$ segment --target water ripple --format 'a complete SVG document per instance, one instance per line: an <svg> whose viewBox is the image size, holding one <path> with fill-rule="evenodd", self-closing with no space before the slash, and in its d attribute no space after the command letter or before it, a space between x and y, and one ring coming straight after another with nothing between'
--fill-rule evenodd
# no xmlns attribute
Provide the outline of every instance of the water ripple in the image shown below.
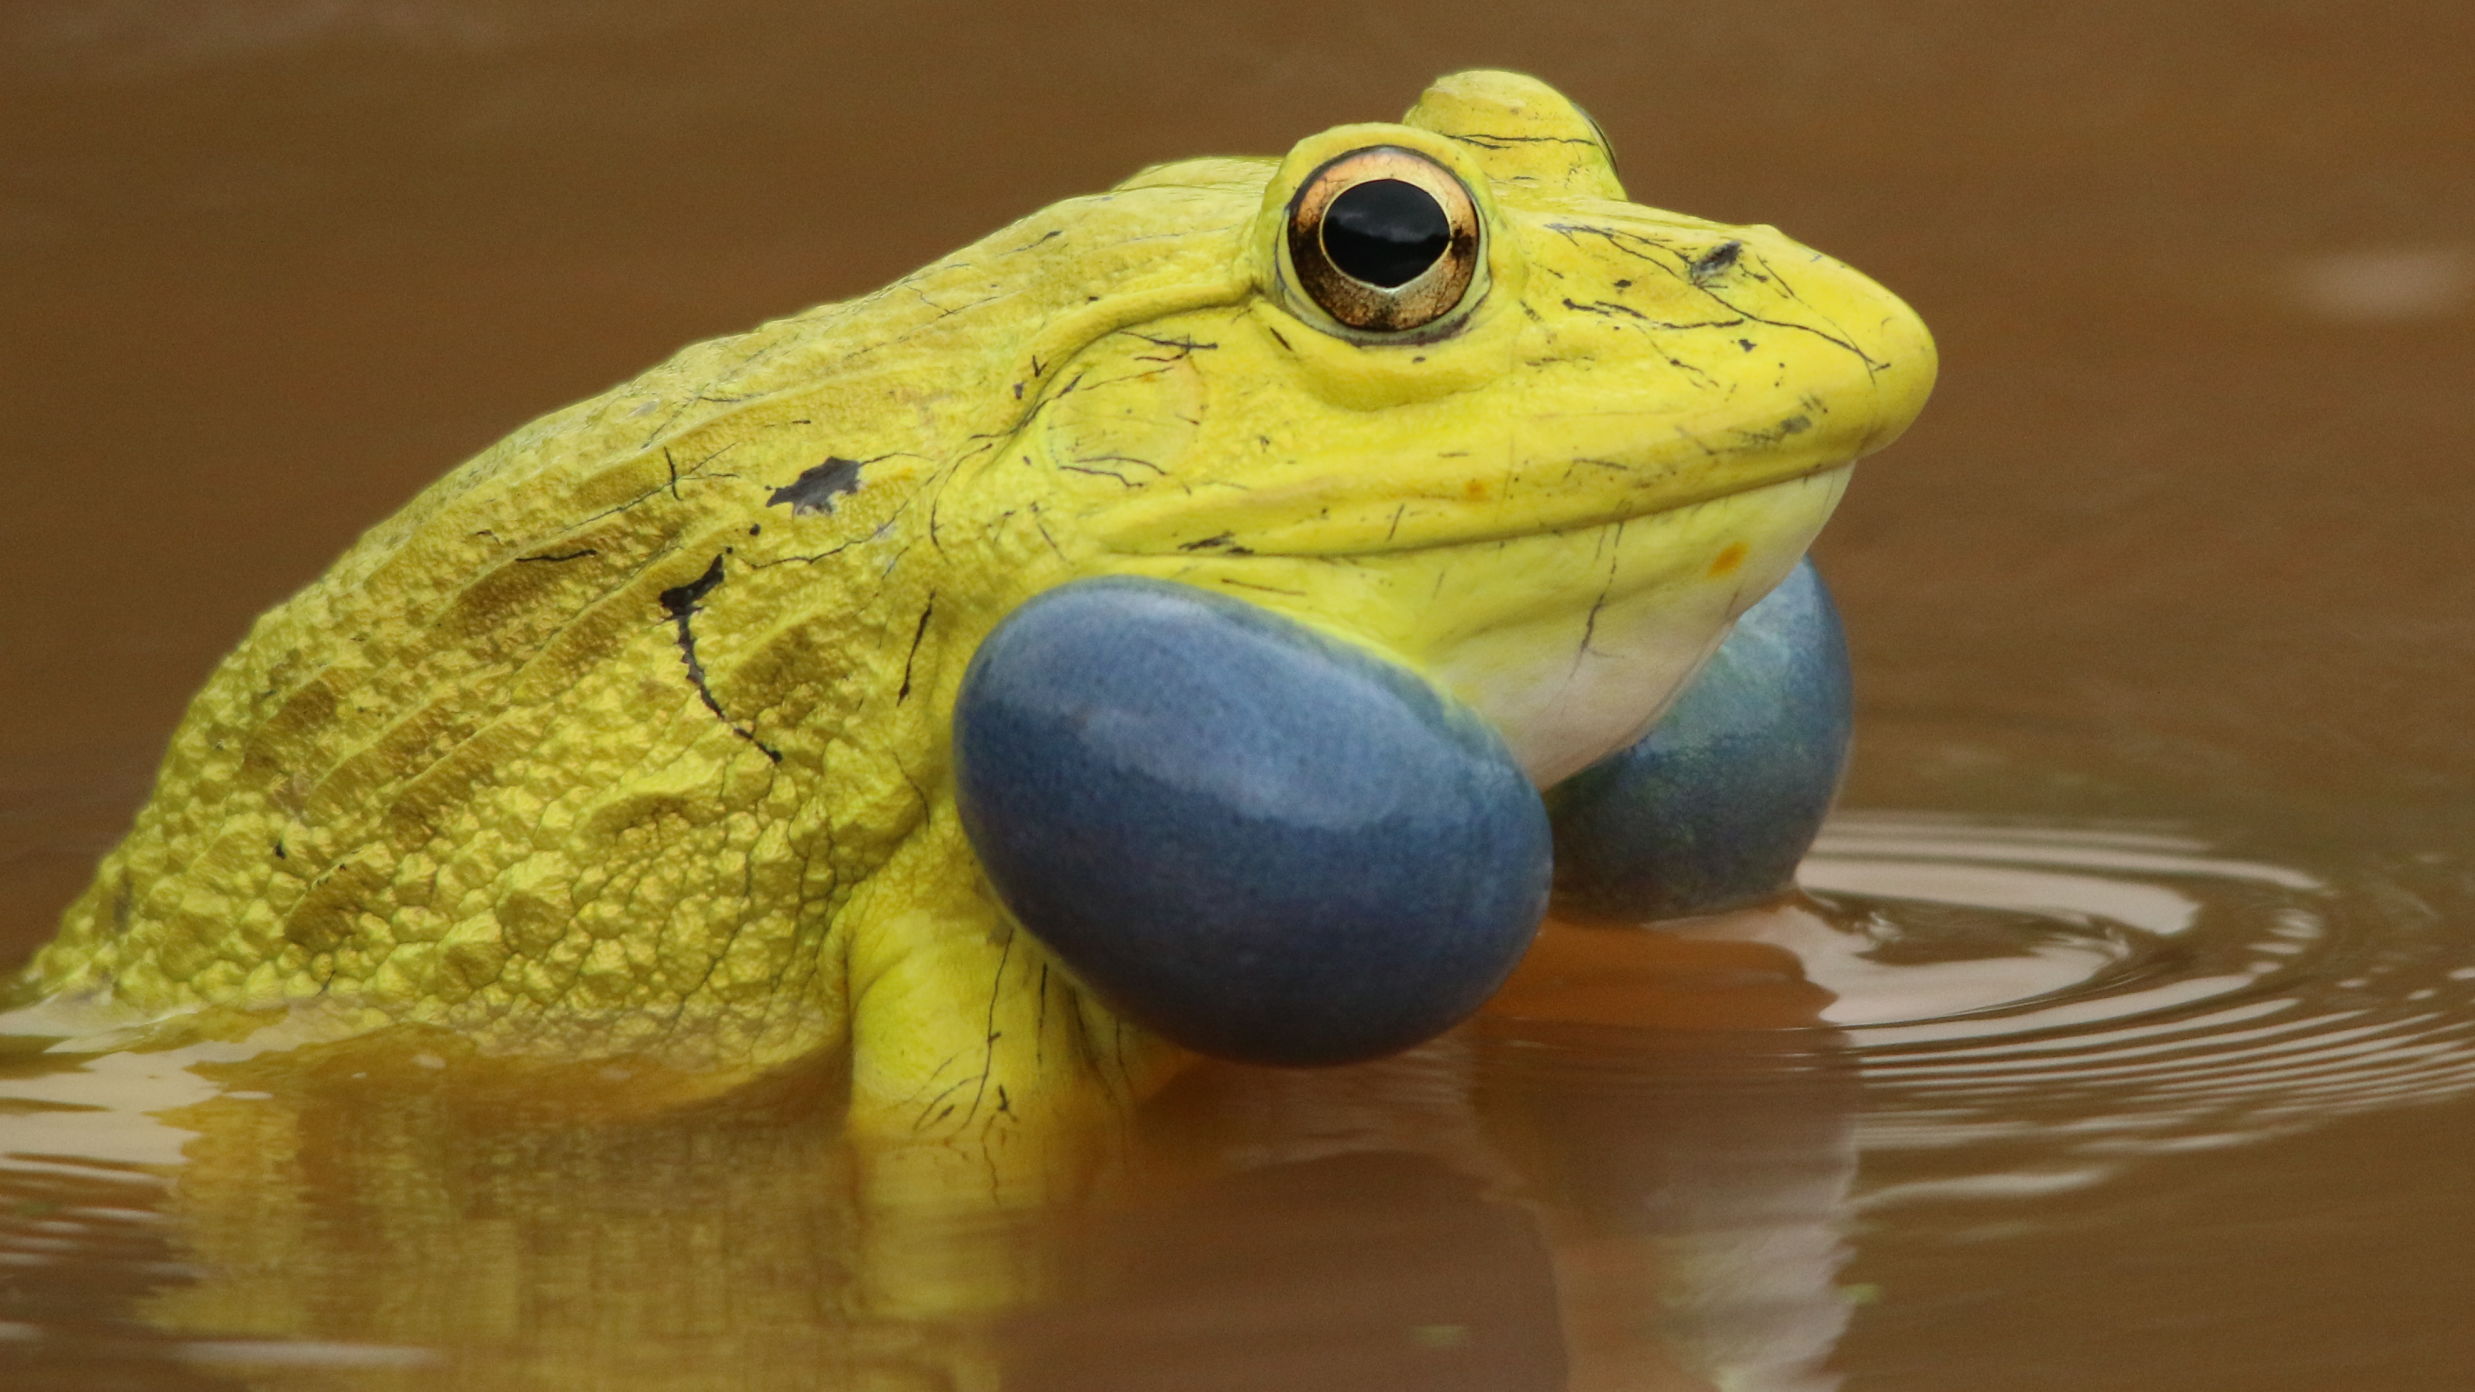
<svg viewBox="0 0 2475 1392"><path fill-rule="evenodd" d="M2393 866L2308 866L2224 853L2173 828L2081 826L1865 812L1838 819L1806 867L1805 884L1832 914L1776 917L1757 934L1799 953L1811 978L1838 995L1823 1015L1844 1031L1866 1081L1866 1148L1933 1147L2006 1135L2047 1136L2091 1155L2194 1149L2291 1129L2340 1114L2460 1096L2475 1086L2475 952Z"/></svg>

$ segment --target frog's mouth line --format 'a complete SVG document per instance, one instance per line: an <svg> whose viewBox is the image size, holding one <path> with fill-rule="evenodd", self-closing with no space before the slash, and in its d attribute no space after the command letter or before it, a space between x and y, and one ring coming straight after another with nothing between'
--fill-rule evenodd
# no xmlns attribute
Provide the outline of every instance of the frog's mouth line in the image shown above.
<svg viewBox="0 0 2475 1392"><path fill-rule="evenodd" d="M1546 519L1534 515L1385 549L1258 552L1235 546L1128 555L1114 568L1219 589L1374 651L1429 678L1493 726L1534 781L1546 787L1637 737L1740 613L1788 572L1834 508L1851 473L1844 461L1663 497L1656 509L1601 507Z"/></svg>
<svg viewBox="0 0 2475 1392"><path fill-rule="evenodd" d="M1333 559L1387 555L1503 543L1537 536L1582 532L1637 521L1791 483L1823 478L1854 466L1855 456L1825 460L1792 470L1714 481L1695 489L1670 491L1568 510L1548 506L1521 510L1528 515L1513 519L1488 514L1499 510L1456 498L1422 497L1398 503L1378 514L1371 509L1353 509L1366 515L1353 519L1328 508L1309 520L1277 522L1250 534L1234 527L1168 548L1124 549L1121 554L1162 554L1273 559ZM1420 503L1435 507L1422 524L1411 522Z"/></svg>

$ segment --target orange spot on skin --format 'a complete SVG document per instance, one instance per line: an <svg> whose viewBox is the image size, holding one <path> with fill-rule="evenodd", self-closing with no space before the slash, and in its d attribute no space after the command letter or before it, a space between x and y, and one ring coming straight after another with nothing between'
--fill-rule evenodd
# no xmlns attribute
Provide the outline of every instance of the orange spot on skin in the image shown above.
<svg viewBox="0 0 2475 1392"><path fill-rule="evenodd" d="M1713 560L1707 570L1707 575L1714 579L1730 575L1739 568L1749 553L1749 546L1742 541L1729 544Z"/></svg>
<svg viewBox="0 0 2475 1392"><path fill-rule="evenodd" d="M1466 482L1464 488L1465 496L1472 501L1485 501L1489 495L1489 487L1484 481L1472 479Z"/></svg>

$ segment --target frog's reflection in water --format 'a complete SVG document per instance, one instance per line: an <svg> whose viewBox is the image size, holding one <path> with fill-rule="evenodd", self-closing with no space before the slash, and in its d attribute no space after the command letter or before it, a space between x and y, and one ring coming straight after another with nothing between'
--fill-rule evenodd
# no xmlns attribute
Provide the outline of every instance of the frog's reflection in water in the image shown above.
<svg viewBox="0 0 2475 1392"><path fill-rule="evenodd" d="M701 1101L645 1107L646 1077L586 1078L554 1097L425 1052L373 1048L310 1068L224 1064L223 1094L164 1115L192 1132L169 1202L196 1279L147 1298L143 1316L254 1385L793 1389L824 1387L1693 1389L1800 1392L1833 1385L1820 1367L1843 1322L1836 1216L1854 1170L1852 1077L1823 1063L1827 1034L1763 1027L1808 1022L1817 997L1778 948L1555 926L1489 1016L1447 1040L1386 1064L1314 1073L1203 1067L1156 1099L1060 1203L1024 1208L992 1202L986 1183L894 1202L836 1136L834 1085L802 1078Z"/></svg>
<svg viewBox="0 0 2475 1392"><path fill-rule="evenodd" d="M1152 1167L1192 1177L1171 1198L1117 1206L1060 1242L1056 1293L1009 1321L1008 1366L1018 1385L1039 1388L1568 1388L1578 1392L1819 1392L1837 1383L1823 1365L1847 1319L1839 1220L1855 1171L1856 1076L1836 1062L1836 1035L1810 1026L1828 996L1805 983L1793 956L1771 945L1551 924L1514 981L1473 1028L1399 1060L1334 1073L1209 1070L1182 1080L1146 1117Z"/></svg>

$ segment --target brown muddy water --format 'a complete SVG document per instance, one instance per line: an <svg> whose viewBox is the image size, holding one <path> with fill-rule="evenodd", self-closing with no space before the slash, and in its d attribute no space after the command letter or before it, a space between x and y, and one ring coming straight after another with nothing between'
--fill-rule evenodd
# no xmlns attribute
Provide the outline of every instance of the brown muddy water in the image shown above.
<svg viewBox="0 0 2475 1392"><path fill-rule="evenodd" d="M208 1056L0 1057L0 1387L15 1388L1143 1388L2460 1390L2475 1384L2475 545L2475 10L2443 3L1526 5L908 6L613 0L14 0L0 12L0 553L0 962L29 951L138 802L180 703L245 623L430 477L510 427L699 338L871 287L1036 206L1191 152L1272 152L1329 123L1394 115L1434 73L1479 62L1537 71L1594 110L1642 201L1784 229L1883 278L1936 326L1946 375L1924 422L1861 475L1819 551L1853 629L1861 700L1859 765L1798 906L1656 936L1556 928L1483 1019L1404 1059L1317 1074L1221 1069L1188 1078L1146 1111L1121 1174L1047 1213L894 1220L860 1206L825 1095L796 1084L653 1114L439 1085L421 1058L280 1085Z"/></svg>

